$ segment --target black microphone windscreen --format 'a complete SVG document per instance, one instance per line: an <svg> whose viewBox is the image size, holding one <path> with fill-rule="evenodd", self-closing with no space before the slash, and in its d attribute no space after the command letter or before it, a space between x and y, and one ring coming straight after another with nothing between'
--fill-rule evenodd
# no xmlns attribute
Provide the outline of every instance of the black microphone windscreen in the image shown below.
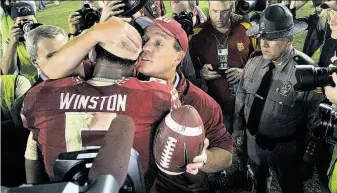
<svg viewBox="0 0 337 193"><path fill-rule="evenodd" d="M123 185L127 175L130 156L131 150L133 143L135 127L133 120L131 117L124 115L118 115L112 122L109 129L102 142L101 147L95 159L89 172L89 181L94 180L96 176L104 174L111 174L117 181L120 187Z"/></svg>

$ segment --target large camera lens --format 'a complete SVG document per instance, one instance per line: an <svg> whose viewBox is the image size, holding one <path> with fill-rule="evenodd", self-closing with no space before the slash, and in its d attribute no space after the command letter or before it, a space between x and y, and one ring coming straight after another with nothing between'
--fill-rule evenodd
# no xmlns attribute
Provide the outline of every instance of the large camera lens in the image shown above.
<svg viewBox="0 0 337 193"><path fill-rule="evenodd" d="M178 14L173 14L173 19L180 23L182 28L183 28L187 35L192 35L193 33L193 13L189 12L182 12Z"/></svg>
<svg viewBox="0 0 337 193"><path fill-rule="evenodd" d="M99 17L96 12L88 12L85 16L85 20L89 26L93 26L96 22L98 22L100 18Z"/></svg>
<svg viewBox="0 0 337 193"><path fill-rule="evenodd" d="M27 23L23 25L23 31L25 34L34 29L37 28L37 27L43 25L40 23Z"/></svg>
<svg viewBox="0 0 337 193"><path fill-rule="evenodd" d="M88 4L84 4L82 8L82 9L75 11L77 12L81 15L84 21L84 23L80 28L81 32L82 31L91 27L96 23L99 22L100 18L100 13L96 8L92 7Z"/></svg>
<svg viewBox="0 0 337 193"><path fill-rule="evenodd" d="M319 67L315 67L311 65L296 65L296 70L295 75L297 80L297 84L294 87L295 90L300 91L308 91L316 89L318 87L323 87L329 85L334 85L334 83L332 79L332 73L337 72L337 66L328 67L324 68Z"/></svg>

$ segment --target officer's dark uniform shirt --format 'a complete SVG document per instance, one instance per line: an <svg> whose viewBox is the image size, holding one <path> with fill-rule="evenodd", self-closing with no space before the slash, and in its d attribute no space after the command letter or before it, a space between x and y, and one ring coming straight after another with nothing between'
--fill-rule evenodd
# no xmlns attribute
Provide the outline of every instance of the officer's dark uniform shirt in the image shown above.
<svg viewBox="0 0 337 193"><path fill-rule="evenodd" d="M295 49L291 49L275 62L276 67L273 71L271 86L262 112L258 129L258 132L269 137L276 138L293 134L299 124L306 120L308 121L307 128L312 129L318 124L319 118L315 115L317 115L318 106L323 96L315 91L305 92L296 92L293 87L296 82L295 71L296 62L293 60L294 56L299 55L306 59L305 60L313 62L310 58L299 51ZM261 83L262 78L268 70L268 65L270 61L263 59L263 56L256 56L248 61L244 71L243 77L240 81L236 95L235 116L235 121L241 122L243 125L248 122L249 114L255 112L250 112L252 104L256 95L257 90Z"/></svg>

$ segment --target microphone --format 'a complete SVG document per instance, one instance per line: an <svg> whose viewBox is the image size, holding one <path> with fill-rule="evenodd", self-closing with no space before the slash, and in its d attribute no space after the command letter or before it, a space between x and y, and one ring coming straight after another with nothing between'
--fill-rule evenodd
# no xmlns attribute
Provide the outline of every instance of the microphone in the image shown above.
<svg viewBox="0 0 337 193"><path fill-rule="evenodd" d="M134 138L135 126L132 118L128 116L124 115L118 115L111 123L110 127L102 142L101 146L96 158L94 160L91 168L89 172L89 181L93 182L93 186L95 186L95 182L102 176L111 174L116 181L119 188L123 185L127 175L130 156Z"/></svg>

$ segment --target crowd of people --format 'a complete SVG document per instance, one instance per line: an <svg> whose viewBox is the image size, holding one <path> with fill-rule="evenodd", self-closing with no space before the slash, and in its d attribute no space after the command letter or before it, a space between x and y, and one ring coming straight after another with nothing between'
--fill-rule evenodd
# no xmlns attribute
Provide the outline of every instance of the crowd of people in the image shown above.
<svg viewBox="0 0 337 193"><path fill-rule="evenodd" d="M135 133L133 148L139 153L147 192L169 193L174 192L218 192L223 186L211 187L210 178L224 178L224 174L232 167L234 151L237 156L239 164L232 174L225 174L225 178L231 178L238 188L250 189L257 193L270 193L273 173L283 193L304 193L304 183L310 178L316 167L321 193L337 193L337 146L325 142L318 146L314 153L309 147L311 134L322 130L318 108L321 102L329 103L337 111L337 74L332 72L329 77L333 84L310 91L300 91L294 88L297 82L295 65L309 65L316 67L328 68L337 64L337 1L312 1L314 12L300 19L295 13L309 1L256 1L245 10L239 6L245 1L208 1L208 13L204 14L198 5L198 1L171 1L172 18L165 17L166 12L163 1L140 1L138 6L131 6L128 0L112 1L82 1L98 12L100 17L90 27L82 14L75 10L68 18L69 33L65 34L64 30L46 23L38 24L35 5L24 1L14 2L1 0L1 124L1 152L1 185L9 187L19 186L24 183L35 184L52 182L55 176L53 166L60 153L76 151L99 146L104 134L108 130L113 119L118 115L129 115L135 123ZM204 124L206 139L203 145L206 149L186 166L186 173L177 176L165 174L156 167L152 148L154 135L158 125L168 113L183 105L191 105L197 110ZM301 51L294 48L295 35L304 31L308 31ZM333 131L327 132L337 141L337 122ZM309 163L304 157L305 153L311 153L314 161ZM39 0L38 11L44 8L43 1Z"/></svg>

